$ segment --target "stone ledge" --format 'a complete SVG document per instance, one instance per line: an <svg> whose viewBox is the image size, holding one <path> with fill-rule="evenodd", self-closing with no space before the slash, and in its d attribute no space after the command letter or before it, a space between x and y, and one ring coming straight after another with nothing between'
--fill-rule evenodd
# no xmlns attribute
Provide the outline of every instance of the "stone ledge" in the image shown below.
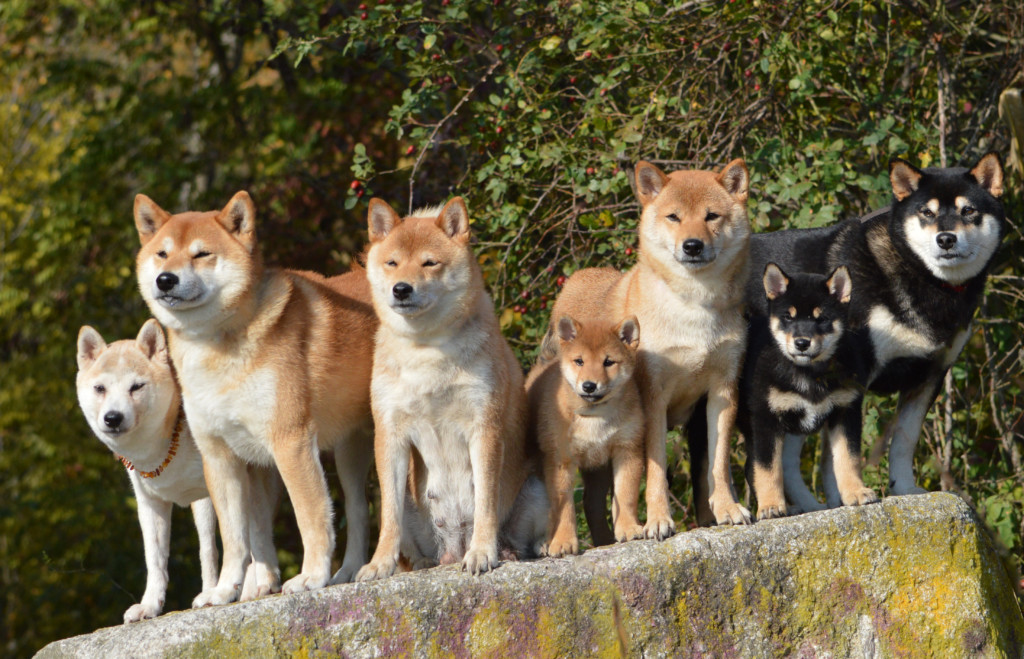
<svg viewBox="0 0 1024 659"><path fill-rule="evenodd" d="M701 529L679 534L664 542L636 541L574 557L507 564L476 579L448 566L371 583L335 586L310 593L271 597L255 602L168 614L151 621L105 629L49 644L37 657L193 657L334 656L501 657L629 656L793 656L890 657L1024 656L1024 625L1011 580L974 512L957 496L938 493L887 499L878 505L833 510L758 523L750 527Z"/></svg>

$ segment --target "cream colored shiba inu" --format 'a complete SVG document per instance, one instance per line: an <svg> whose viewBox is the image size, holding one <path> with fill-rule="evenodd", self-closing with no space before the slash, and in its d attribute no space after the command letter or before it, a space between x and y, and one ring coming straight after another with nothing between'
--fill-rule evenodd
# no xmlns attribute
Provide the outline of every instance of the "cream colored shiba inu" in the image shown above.
<svg viewBox="0 0 1024 659"><path fill-rule="evenodd" d="M169 331L171 355L181 384L185 410L206 469L206 479L220 523L224 560L218 584L195 599L193 606L228 603L238 598L250 552L248 525L254 496L247 465L277 466L293 506L304 546L302 571L282 586L285 593L321 588L331 580L331 562L334 546L332 508L318 451L333 449L345 497L348 537L344 561L333 582L348 581L365 562L368 513L364 487L371 458L369 389L375 322L365 274L361 269L329 279L313 273L263 268L257 244L254 204L246 192L238 192L221 211L169 214L144 195L136 197L134 217L142 245L136 261L140 291L153 313Z"/></svg>
<svg viewBox="0 0 1024 659"><path fill-rule="evenodd" d="M162 612L168 581L168 562L172 505L191 506L199 536L203 589L214 587L217 577L216 517L206 489L201 460L181 411L180 396L166 348L164 334L155 320L148 320L135 341L123 340L107 345L98 332L90 326L82 326L78 336L78 373L76 381L80 406L93 432L125 465L136 496L139 519L142 531L147 571L147 585L141 601L131 606L124 614L125 623L156 617Z"/></svg>
<svg viewBox="0 0 1024 659"><path fill-rule="evenodd" d="M708 497L704 495L701 479L694 480L698 520L704 523L750 523L750 513L736 501L729 465L729 443L736 415L738 377L745 344L746 326L741 307L746 274L750 230L746 210L749 177L744 161L736 159L717 172L684 170L666 174L653 164L640 161L635 170L636 193L642 207L639 231L639 263L621 277L610 277L592 269L578 271L566 283L551 313L554 318L581 299L604 300L607 317L635 316L643 328L639 349L638 383L645 410L647 537L663 539L674 533L666 480L666 429L686 423L701 397L707 396L707 458L713 467L707 472ZM697 438L690 437L691 448Z"/></svg>
<svg viewBox="0 0 1024 659"><path fill-rule="evenodd" d="M530 411L530 429L536 436L542 451L545 482L550 500L547 542L541 552L549 556L575 554L579 550L573 492L576 469L593 470L611 461L614 484L612 515L615 528L614 538L620 542L643 537L644 530L637 517L639 490L644 468L643 413L639 391L633 378L639 342L639 325L633 316L617 324L586 315L582 321L567 315L560 317L550 330L558 336L559 358L553 361L540 361L530 372L526 385ZM607 526L602 505L600 527L591 529L596 544L601 543ZM588 522L595 527L599 524L588 516Z"/></svg>
<svg viewBox="0 0 1024 659"><path fill-rule="evenodd" d="M375 308L382 324L377 335L372 384L376 463L381 487L381 534L373 559L358 574L359 581L391 576L402 552L418 567L461 560L464 569L476 575L498 566L498 533L503 531L513 548L523 549L535 543L529 532L536 531L538 545L543 533L543 497L537 497L538 480L523 488L534 466L525 441L526 404L521 369L502 335L470 244L469 215L461 198L454 198L439 210L431 208L402 219L381 199L370 201L367 270Z"/></svg>

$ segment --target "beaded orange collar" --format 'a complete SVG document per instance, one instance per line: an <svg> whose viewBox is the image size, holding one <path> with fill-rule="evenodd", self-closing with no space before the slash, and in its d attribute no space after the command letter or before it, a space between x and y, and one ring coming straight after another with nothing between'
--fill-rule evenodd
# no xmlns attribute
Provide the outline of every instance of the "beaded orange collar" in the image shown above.
<svg viewBox="0 0 1024 659"><path fill-rule="evenodd" d="M171 439L167 455L161 464L152 471L137 470L140 476L148 479L158 477L162 472L171 462L176 454L179 443L179 437L184 419L183 406L179 408L173 433ZM115 457L121 461L128 470L136 470L131 461L122 456L115 454Z"/></svg>

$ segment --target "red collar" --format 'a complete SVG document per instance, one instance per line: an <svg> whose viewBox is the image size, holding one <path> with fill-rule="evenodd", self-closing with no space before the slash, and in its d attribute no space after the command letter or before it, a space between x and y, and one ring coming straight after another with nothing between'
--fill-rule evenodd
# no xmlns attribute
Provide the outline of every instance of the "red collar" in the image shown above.
<svg viewBox="0 0 1024 659"><path fill-rule="evenodd" d="M967 289L967 285L963 284L959 285L954 285L947 283L943 282L942 287L953 291L957 293L964 293Z"/></svg>

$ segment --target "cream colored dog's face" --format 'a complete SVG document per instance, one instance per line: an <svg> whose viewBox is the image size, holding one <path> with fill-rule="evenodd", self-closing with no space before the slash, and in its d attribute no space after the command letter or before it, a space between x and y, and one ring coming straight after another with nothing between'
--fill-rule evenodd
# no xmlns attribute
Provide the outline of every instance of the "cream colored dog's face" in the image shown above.
<svg viewBox="0 0 1024 659"><path fill-rule="evenodd" d="M391 324L398 318L407 323L425 322L449 317L467 303L466 297L472 276L473 254L469 247L469 217L461 198L455 198L439 210L424 211L417 216L400 219L390 206L378 199L371 200L369 218L371 245L367 259L367 273L375 304L382 321Z"/></svg>
<svg viewBox="0 0 1024 659"><path fill-rule="evenodd" d="M176 386L162 331L155 320L149 320L143 327L136 340L123 340L107 345L97 331L86 325L79 331L77 360L79 367L76 382L80 406L91 428L102 441L113 449L119 439L146 425L158 425L164 423L176 390Z"/></svg>

